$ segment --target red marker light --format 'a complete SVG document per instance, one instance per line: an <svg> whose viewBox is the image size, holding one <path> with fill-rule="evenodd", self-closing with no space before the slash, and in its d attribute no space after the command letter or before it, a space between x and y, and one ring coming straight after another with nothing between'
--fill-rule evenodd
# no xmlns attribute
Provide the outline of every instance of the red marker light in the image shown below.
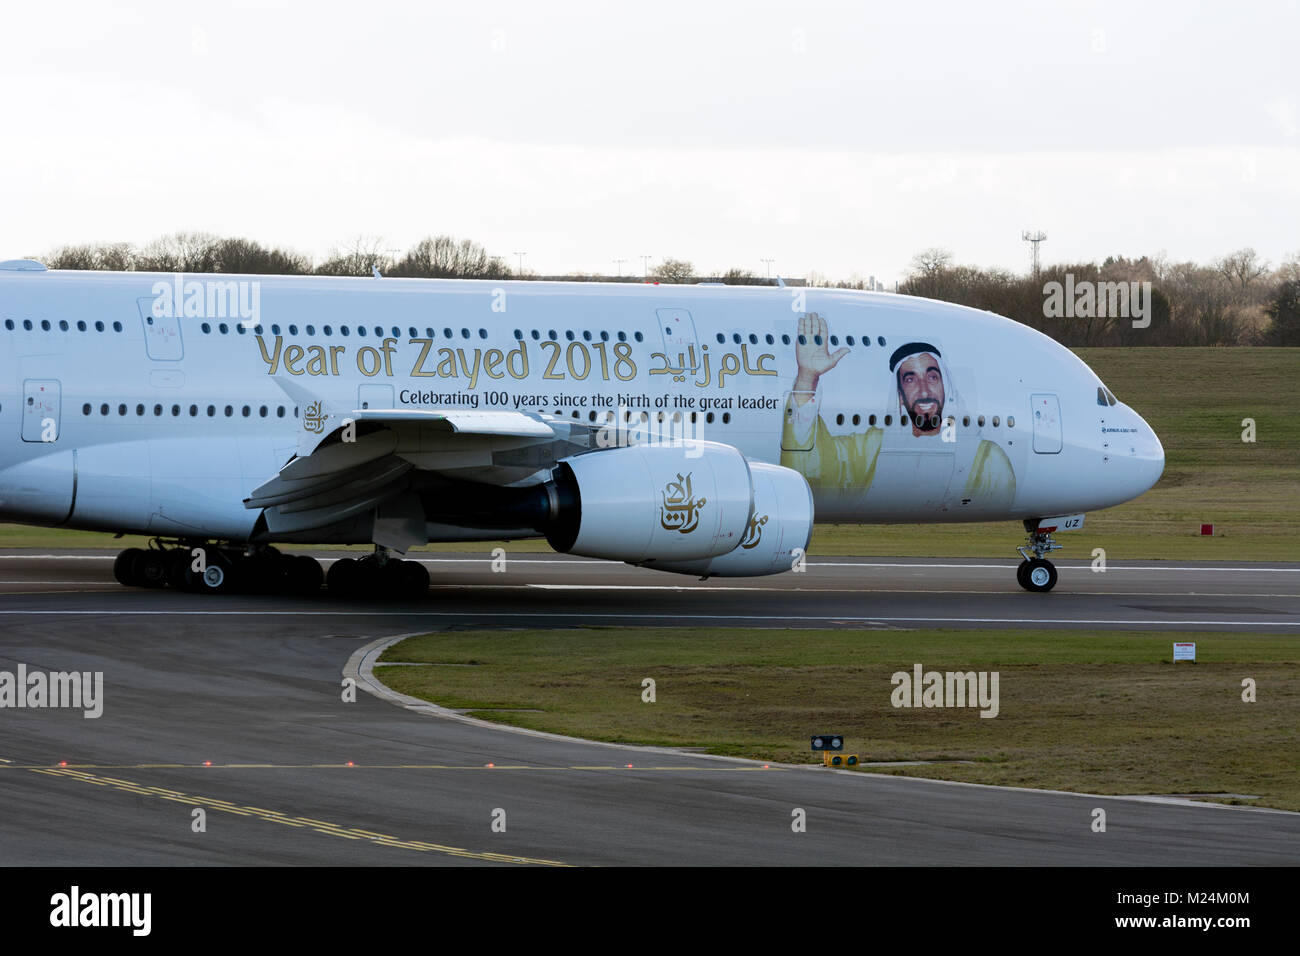
<svg viewBox="0 0 1300 956"><path fill-rule="evenodd" d="M633 764L629 763L627 765L626 763L626 768L631 769L633 768Z"/></svg>
<svg viewBox="0 0 1300 956"><path fill-rule="evenodd" d="M202 764L206 767L210 767L212 764L210 760L205 760Z"/></svg>
<svg viewBox="0 0 1300 956"><path fill-rule="evenodd" d="M492 768L496 765L493 763L489 762L485 767Z"/></svg>
<svg viewBox="0 0 1300 956"><path fill-rule="evenodd" d="M353 767L354 765L355 764L351 761L347 761L346 766L349 767Z"/></svg>
<svg viewBox="0 0 1300 956"><path fill-rule="evenodd" d="M67 762L65 761L60 761L59 764L60 767L65 767L67 766Z"/></svg>

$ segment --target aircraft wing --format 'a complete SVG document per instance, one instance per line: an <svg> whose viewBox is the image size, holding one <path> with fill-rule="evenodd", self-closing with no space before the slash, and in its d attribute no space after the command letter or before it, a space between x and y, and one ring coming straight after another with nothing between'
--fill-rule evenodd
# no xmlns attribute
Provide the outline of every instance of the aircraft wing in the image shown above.
<svg viewBox="0 0 1300 956"><path fill-rule="evenodd" d="M522 488L545 481L557 460L595 447L595 428L582 423L508 410L422 409L335 409L318 399L303 404L303 431L297 451L276 476L255 489L244 501L245 508L262 510L270 533L285 534L330 526L375 509L375 541L403 552L413 545L425 542L424 512L417 493L456 481Z"/></svg>

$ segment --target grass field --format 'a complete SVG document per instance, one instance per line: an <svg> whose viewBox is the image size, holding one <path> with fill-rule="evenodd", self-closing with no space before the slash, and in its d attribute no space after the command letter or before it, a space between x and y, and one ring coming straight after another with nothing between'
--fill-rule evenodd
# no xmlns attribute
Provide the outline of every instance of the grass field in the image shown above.
<svg viewBox="0 0 1300 956"><path fill-rule="evenodd" d="M432 666L377 668L378 677L395 690L512 725L621 743L702 747L713 753L789 762L815 762L807 741L812 733L843 733L851 751L870 761L931 760L925 765L871 771L965 781L1101 793L1238 794L1259 796L1245 804L1300 810L1300 762L1296 758L1296 729L1300 723L1300 643L1285 637L1235 633L1200 634L1057 631L898 631L585 628L581 629L442 632L409 639L387 650L380 662L418 662ZM893 708L891 674L911 670L916 662L927 670L998 671L1001 709L995 718L981 718L975 708ZM1171 643L1195 640L1198 662L1171 664ZM1242 702L1244 677L1256 681L1258 702ZM643 679L655 680L656 702L642 702Z"/></svg>
<svg viewBox="0 0 1300 956"><path fill-rule="evenodd" d="M1167 458L1165 474L1155 488L1133 503L1090 515L1082 532L1061 535L1062 557L1090 558L1093 547L1106 548L1108 559L1300 560L1300 349L1208 348L1079 349L1079 353L1119 398L1146 417L1163 441ZM1019 524L819 526L809 548L812 555L957 556L1015 558L1013 547L1024 540ZM118 549L140 544L142 538L114 540L109 535L0 524L0 547L89 547ZM509 551L547 551L543 542L527 541L506 544ZM1245 444L1241 439L1243 418L1254 418L1257 441ZM487 554L494 544L437 545ZM1214 523L1215 537L1199 537L1201 523Z"/></svg>

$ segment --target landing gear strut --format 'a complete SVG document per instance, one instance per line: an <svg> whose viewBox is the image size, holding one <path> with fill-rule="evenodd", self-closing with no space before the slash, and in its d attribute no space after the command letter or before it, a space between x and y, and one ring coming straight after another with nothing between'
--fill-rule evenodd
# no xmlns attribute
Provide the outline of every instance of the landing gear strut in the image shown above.
<svg viewBox="0 0 1300 956"><path fill-rule="evenodd" d="M1057 582L1058 574L1053 563L1045 559L1044 554L1063 548L1051 536L1050 532L1039 531L1037 519L1024 520L1028 539L1026 544L1017 548L1023 559L1017 570L1017 580L1021 587L1032 592L1044 593L1051 590Z"/></svg>

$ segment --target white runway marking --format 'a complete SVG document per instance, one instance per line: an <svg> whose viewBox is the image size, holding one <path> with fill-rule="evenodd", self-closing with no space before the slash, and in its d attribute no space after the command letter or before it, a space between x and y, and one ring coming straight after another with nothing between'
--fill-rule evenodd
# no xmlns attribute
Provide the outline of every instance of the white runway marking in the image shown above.
<svg viewBox="0 0 1300 956"><path fill-rule="evenodd" d="M802 615L670 614L666 616L651 614L580 612L484 612L299 610L295 611L255 610L136 610L102 609L98 610L0 610L0 615L15 616L183 616L388 617L480 618L585 619L607 620L614 619L645 620L665 624L683 620L816 621L875 623L957 623L1123 625L1277 627L1300 627L1300 620L1271 621L1127 619L1071 619L859 616L847 615Z"/></svg>

